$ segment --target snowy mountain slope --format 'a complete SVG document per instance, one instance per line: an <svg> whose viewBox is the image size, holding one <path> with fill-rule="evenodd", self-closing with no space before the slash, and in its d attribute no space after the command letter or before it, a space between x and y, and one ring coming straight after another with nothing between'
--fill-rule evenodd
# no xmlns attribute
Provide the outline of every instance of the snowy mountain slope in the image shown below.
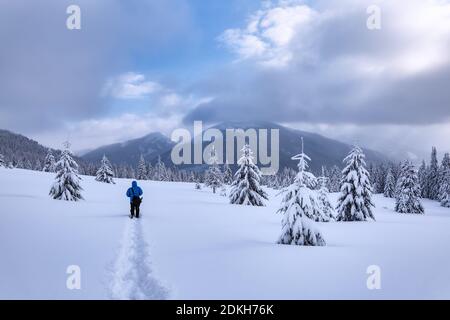
<svg viewBox="0 0 450 320"><path fill-rule="evenodd" d="M158 157L161 154L171 149L174 144L169 138L158 132L153 132L141 138L135 139L128 141L100 147L87 153L82 156L84 160L97 163L101 160L104 154L106 154L111 162L117 164L128 164L133 166L137 165L141 153L147 161L151 161Z"/></svg>
<svg viewBox="0 0 450 320"><path fill-rule="evenodd" d="M213 194L209 189L195 190L193 184L145 181L140 183L144 190L143 217L138 221L128 219L128 204L124 194L131 181L118 179L116 185L108 185L97 182L91 177L82 176L85 201L74 203L53 200L47 195L54 177L50 174L16 169L10 170L0 168L0 298L67 299L152 298L209 299L259 299L360 298L364 299L401 298L450 298L450 258L448 254L450 243L450 209L440 208L437 202L424 201L426 215L401 215L393 212L393 201L379 196L374 196L376 222L346 223L323 223L319 225L327 242L327 247L282 246L274 244L280 232L280 215L274 214L281 200L269 189L270 201L266 207L247 207L230 205L226 198ZM81 290L67 290L66 285L68 265L79 265L81 269ZM378 265L381 269L381 290L368 290L366 269L371 265Z"/></svg>
<svg viewBox="0 0 450 320"><path fill-rule="evenodd" d="M280 169L287 167L297 170L297 164L291 160L292 155L299 153L300 140L303 136L307 147L307 151L313 160L311 164L311 171L319 173L322 166L330 167L334 165L342 168L342 162L352 147L348 144L313 133L289 128L272 122L243 122L224 122L211 127L220 130L225 138L226 129L241 129L246 130L251 128L256 130L263 129L267 129L270 135L270 129L279 129L279 147ZM389 161L389 159L380 153L369 149L364 149L368 163L380 163ZM167 165L171 165L171 152L167 151L160 157ZM241 152L235 148L234 152L236 164ZM269 144L268 150L269 154L272 152ZM233 171L238 168L234 164ZM204 147L209 143L204 142ZM183 166L191 168L194 166ZM203 170L207 167L203 165ZM269 143L271 138L268 138Z"/></svg>
<svg viewBox="0 0 450 320"><path fill-rule="evenodd" d="M43 162L49 149L41 145L37 142L22 135L18 134L5 130L0 129L0 154L3 154L5 157L5 163L12 162L16 165L19 161L23 162L30 161L31 164L34 165L36 160ZM52 150L56 156L58 153L56 150Z"/></svg>

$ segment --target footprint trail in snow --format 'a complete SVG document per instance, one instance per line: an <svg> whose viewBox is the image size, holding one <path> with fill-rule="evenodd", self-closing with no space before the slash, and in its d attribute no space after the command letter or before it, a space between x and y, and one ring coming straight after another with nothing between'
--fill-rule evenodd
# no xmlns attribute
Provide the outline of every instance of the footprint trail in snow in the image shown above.
<svg viewBox="0 0 450 320"><path fill-rule="evenodd" d="M110 295L112 299L135 300L162 299L167 299L169 294L167 289L160 284L158 280L154 277L149 256L149 247L144 239L141 224L139 220L129 220L126 224L119 253L113 268L112 283L110 289Z"/></svg>

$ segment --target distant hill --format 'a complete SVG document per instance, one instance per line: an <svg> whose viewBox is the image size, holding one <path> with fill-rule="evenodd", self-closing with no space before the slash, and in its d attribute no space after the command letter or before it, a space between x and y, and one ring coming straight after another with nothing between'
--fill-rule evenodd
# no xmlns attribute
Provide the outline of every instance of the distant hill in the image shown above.
<svg viewBox="0 0 450 320"><path fill-rule="evenodd" d="M280 168L288 167L297 169L297 162L291 160L292 156L301 152L301 137L304 137L305 147L305 151L312 159L310 166L311 170L316 173L320 171L322 166L330 167L334 165L342 167L342 161L351 149L351 146L336 140L324 137L318 134L308 132L289 128L270 122L224 122L212 127L221 131L224 137L227 129L241 129L246 130L250 128L257 129L278 129L280 138L279 148ZM389 160L379 152L364 148L367 163L380 163ZM169 150L161 156L163 162L170 165L171 161ZM235 148L235 158L234 163L238 163L236 158L240 153ZM201 167L196 166L197 171L205 168L206 166ZM186 168L190 168L195 167L187 165ZM209 143L203 143L204 146ZM269 155L271 151L269 147Z"/></svg>
<svg viewBox="0 0 450 320"><path fill-rule="evenodd" d="M168 137L158 132L154 132L140 138L127 141L126 142L113 144L100 147L85 154L82 157L85 161L98 163L105 154L113 164L128 164L134 166L136 166L142 153L146 161L152 161L160 155L172 149L175 143L171 141Z"/></svg>
<svg viewBox="0 0 450 320"><path fill-rule="evenodd" d="M6 163L11 162L15 164L20 163L24 163L28 161L34 166L37 160L43 162L48 151L48 148L41 145L37 142L22 135L18 134L5 130L0 130L0 153L4 155ZM58 151L53 150L56 156L57 152Z"/></svg>
<svg viewBox="0 0 450 320"><path fill-rule="evenodd" d="M57 160L62 151L46 147L31 139L23 135L11 132L7 130L0 129L0 152L5 158L6 163L12 162L17 167L29 169L30 164L32 169L36 169L36 165L38 161L42 166L49 149L50 149ZM74 156L75 159L82 169L86 164L81 158Z"/></svg>

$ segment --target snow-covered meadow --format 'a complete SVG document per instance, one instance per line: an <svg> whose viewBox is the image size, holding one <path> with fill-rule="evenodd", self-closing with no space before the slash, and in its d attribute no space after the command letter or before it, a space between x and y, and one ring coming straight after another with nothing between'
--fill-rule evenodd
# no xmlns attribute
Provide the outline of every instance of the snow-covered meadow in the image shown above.
<svg viewBox="0 0 450 320"><path fill-rule="evenodd" d="M318 224L328 246L321 247L285 246L276 244L281 228L281 216L276 213L281 200L276 191L267 190L270 200L265 207L254 207L230 205L227 198L212 193L210 189L195 190L194 184L146 181L139 182L144 191L141 220L128 219L129 205L125 193L132 181L118 178L115 185L104 184L84 175L82 182L84 201L70 202L53 200L48 194L55 174L0 167L0 298L63 299L131 299L140 298L199 299L337 299L450 298L450 209L440 207L437 201L423 200L426 215L413 215L394 213L394 200L374 195L376 222L334 222ZM81 290L69 290L66 285L67 269L71 264L81 267ZM367 289L367 268L372 265L380 266L381 273L381 290ZM336 202L337 194L331 194L332 201Z"/></svg>

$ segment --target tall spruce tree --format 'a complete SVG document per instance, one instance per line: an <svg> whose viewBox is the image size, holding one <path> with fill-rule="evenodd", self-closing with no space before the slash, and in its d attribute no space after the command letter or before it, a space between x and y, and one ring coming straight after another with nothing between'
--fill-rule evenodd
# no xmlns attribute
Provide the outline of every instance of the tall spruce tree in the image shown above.
<svg viewBox="0 0 450 320"><path fill-rule="evenodd" d="M106 155L104 155L101 161L101 165L97 172L96 171L96 176L95 180L101 182L111 184L115 184L114 179L114 173L111 167L111 164Z"/></svg>
<svg viewBox="0 0 450 320"><path fill-rule="evenodd" d="M299 160L298 166L299 170L293 183L286 189L279 211L283 214L282 223L282 231L278 241L279 244L309 246L325 246L326 243L321 233L318 229L314 221L311 217L317 216L317 212L321 211L316 191L309 188L310 183L315 177L309 172L307 172L309 157L303 152L303 137L302 140L302 153L291 158L294 160Z"/></svg>
<svg viewBox="0 0 450 320"><path fill-rule="evenodd" d="M396 183L395 178L392 172L392 167L390 166L387 171L384 189L384 196L388 198L393 198L395 197L395 193Z"/></svg>
<svg viewBox="0 0 450 320"><path fill-rule="evenodd" d="M361 148L355 145L343 162L346 162L346 166L342 172L341 185L341 194L338 200L338 204L337 209L338 213L337 218L338 221L365 221L369 218L375 220L372 210L374 206L371 198L372 194L372 187L369 178L369 174L365 167L365 156Z"/></svg>
<svg viewBox="0 0 450 320"><path fill-rule="evenodd" d="M153 179L156 181L168 181L167 172L167 170L165 164L161 161L161 157L159 156L158 155L158 159L154 167L153 174Z"/></svg>
<svg viewBox="0 0 450 320"><path fill-rule="evenodd" d="M64 145L64 149L59 160L56 164L56 174L55 181L51 189L49 194L52 198L57 200L74 201L78 201L83 199L81 192L83 190L80 184L81 179L78 174L78 165L72 157L70 150L70 143L65 141Z"/></svg>
<svg viewBox="0 0 450 320"><path fill-rule="evenodd" d="M420 187L418 175L416 170L414 166L409 161L405 161L402 166L401 174L397 184L397 191L396 198L395 211L401 213L407 213L424 214L424 209L420 200Z"/></svg>
<svg viewBox="0 0 450 320"><path fill-rule="evenodd" d="M264 206L262 199L268 200L268 197L266 193L262 188L260 184L261 176L260 170L254 162L253 153L248 144L246 144L242 149L242 155L238 162L239 168L235 174L230 193L230 203L233 204L257 206Z"/></svg>
<svg viewBox="0 0 450 320"><path fill-rule="evenodd" d="M432 149L430 166L428 172L428 177L427 181L428 185L428 193L429 191L428 197L433 200L438 200L439 196L439 169L437 157L437 151L435 147L432 148Z"/></svg>
<svg viewBox="0 0 450 320"><path fill-rule="evenodd" d="M42 171L47 172L55 172L56 168L56 162L51 150L49 148L48 151L44 161L44 165Z"/></svg>
<svg viewBox="0 0 450 320"><path fill-rule="evenodd" d="M341 171L335 164L331 169L330 171L329 178L329 182L328 184L330 192L338 192L340 191L340 187Z"/></svg>
<svg viewBox="0 0 450 320"><path fill-rule="evenodd" d="M321 214L317 220L315 221L328 222L332 220L335 220L335 211L328 197L329 191L327 187L328 181L328 177L326 177L324 167L322 167L322 176L318 178L319 183L318 198L319 203L321 210Z"/></svg>
<svg viewBox="0 0 450 320"><path fill-rule="evenodd" d="M429 193L428 190L428 169L424 160L423 160L421 165L419 168L418 173L419 183L421 191L421 197L424 198L428 198Z"/></svg>
<svg viewBox="0 0 450 320"><path fill-rule="evenodd" d="M450 155L447 153L445 153L440 166L439 169L439 186L438 199L440 202L442 193L441 195L442 188L441 188L446 179L446 174L447 170L450 170Z"/></svg>
<svg viewBox="0 0 450 320"><path fill-rule="evenodd" d="M7 166L5 162L5 160L3 154L0 154L0 167L4 167L6 168Z"/></svg>
<svg viewBox="0 0 450 320"><path fill-rule="evenodd" d="M223 181L226 185L230 185L233 181L233 173L227 161L224 165L223 172Z"/></svg>
<svg viewBox="0 0 450 320"><path fill-rule="evenodd" d="M439 196L439 200L441 204L441 206L446 207L450 207L450 156L447 152L443 158L440 170L440 181Z"/></svg>
<svg viewBox="0 0 450 320"><path fill-rule="evenodd" d="M147 170L147 166L143 155L141 154L137 169L137 177L135 177L139 180L147 180L148 178Z"/></svg>
<svg viewBox="0 0 450 320"><path fill-rule="evenodd" d="M218 160L216 154L216 152L214 146L213 146L211 150L209 162L210 166L205 175L205 186L210 187L213 191L213 193L216 193L216 190L222 186L223 182L223 176L218 165Z"/></svg>

